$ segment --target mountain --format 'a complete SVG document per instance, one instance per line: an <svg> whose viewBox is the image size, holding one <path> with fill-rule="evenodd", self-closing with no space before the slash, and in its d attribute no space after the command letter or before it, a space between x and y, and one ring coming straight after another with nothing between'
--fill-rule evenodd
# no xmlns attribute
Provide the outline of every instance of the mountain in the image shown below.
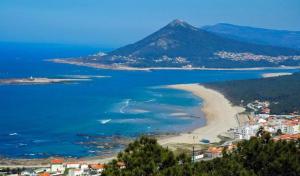
<svg viewBox="0 0 300 176"><path fill-rule="evenodd" d="M202 27L202 29L208 31L208 32L212 32L221 36L241 41L259 44L277 46L282 47L286 47L296 49L300 49L300 31L275 30L269 29L258 28L228 24L224 23L220 23L215 25L207 26Z"/></svg>
<svg viewBox="0 0 300 176"><path fill-rule="evenodd" d="M300 65L300 51L286 48L252 44L222 37L210 32L195 27L181 20L175 20L170 23L156 32L137 42L120 48L108 53L105 56L101 55L91 56L84 60L86 62L92 62L110 66L119 67L123 66L143 68L144 67L212 67L219 68L272 66L289 65Z"/></svg>

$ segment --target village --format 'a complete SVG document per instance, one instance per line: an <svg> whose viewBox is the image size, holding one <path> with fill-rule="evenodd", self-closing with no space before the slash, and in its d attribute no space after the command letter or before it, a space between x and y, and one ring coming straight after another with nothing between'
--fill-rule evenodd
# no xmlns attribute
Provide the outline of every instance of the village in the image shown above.
<svg viewBox="0 0 300 176"><path fill-rule="evenodd" d="M209 160L218 157L222 157L222 152L225 150L230 152L236 147L236 143L242 140L250 140L251 137L259 136L261 131L264 131L270 133L272 138L274 141L283 140L296 140L300 139L300 116L297 111L286 115L279 115L271 114L270 102L266 101L262 102L257 100L247 105L247 109L251 112L245 116L245 115L241 119L237 114L236 118L238 122L239 126L228 130L226 136L229 140L220 145L210 146L206 149L197 151L193 151L192 161Z"/></svg>
<svg viewBox="0 0 300 176"><path fill-rule="evenodd" d="M44 167L20 168L23 170L19 173L9 173L7 170L5 173L4 169L0 169L0 175L7 175L14 176L12 175L33 176L63 176L61 175L68 176L100 176L103 171L105 167L105 164L95 163L97 164L89 164L83 161L74 161L72 162L66 161L62 158L52 158L48 167L48 165ZM117 167L118 165L119 169L125 169L125 164L122 162L117 162Z"/></svg>

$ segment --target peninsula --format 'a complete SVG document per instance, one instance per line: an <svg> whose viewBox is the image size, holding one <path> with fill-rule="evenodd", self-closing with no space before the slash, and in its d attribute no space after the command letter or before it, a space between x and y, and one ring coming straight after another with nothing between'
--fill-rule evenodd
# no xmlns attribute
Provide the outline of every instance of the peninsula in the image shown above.
<svg viewBox="0 0 300 176"><path fill-rule="evenodd" d="M52 78L41 78L43 77L37 78L30 77L28 78L18 78L4 79L0 79L0 84L9 84L16 85L16 84L20 85L37 84L45 84L62 83L68 83L80 81L90 81L90 79L70 79Z"/></svg>

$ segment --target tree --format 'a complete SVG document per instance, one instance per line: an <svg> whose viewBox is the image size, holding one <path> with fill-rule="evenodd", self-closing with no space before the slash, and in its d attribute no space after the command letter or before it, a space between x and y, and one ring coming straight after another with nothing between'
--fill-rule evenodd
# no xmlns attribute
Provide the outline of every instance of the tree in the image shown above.
<svg viewBox="0 0 300 176"><path fill-rule="evenodd" d="M270 134L262 131L260 137L253 137L249 140L246 140L238 143L236 148L231 152L223 152L225 153L222 158L218 158L208 161L204 161L192 163L190 157L183 153L175 156L173 152L160 146L154 138L142 137L130 144L128 146L123 152L119 153L117 159L110 162L104 171L102 175L111 176L226 176L228 175L233 176L237 175L242 176L271 176L299 176L300 170L300 140L296 141L276 141L270 140L271 138ZM125 169L120 169L117 162L124 162L126 167Z"/></svg>

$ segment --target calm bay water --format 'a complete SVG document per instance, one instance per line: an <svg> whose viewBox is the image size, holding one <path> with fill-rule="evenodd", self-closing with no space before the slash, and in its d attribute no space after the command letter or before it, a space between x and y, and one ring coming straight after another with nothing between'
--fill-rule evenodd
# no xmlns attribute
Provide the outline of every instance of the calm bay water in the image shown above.
<svg viewBox="0 0 300 176"><path fill-rule="evenodd" d="M33 77L67 77L79 75L110 76L106 78L94 78L90 81L66 84L30 85L0 85L0 156L23 158L33 158L46 157L55 155L76 157L98 155L105 155L108 151L119 150L123 147L115 144L100 148L95 145L95 141L104 143L124 137L135 137L145 133L161 133L187 131L205 124L205 120L201 114L199 107L201 100L187 92L160 88L160 86L169 84L207 82L242 79L258 78L264 72L280 72L284 70L244 71L155 71L117 71L98 69L51 63L42 60L61 56L65 57L80 56L96 53L99 49L92 47L45 45L38 45L30 46L21 44L8 46L1 44L0 49L0 78ZM186 113L184 117L176 117L176 113ZM200 118L190 117L199 116Z"/></svg>

